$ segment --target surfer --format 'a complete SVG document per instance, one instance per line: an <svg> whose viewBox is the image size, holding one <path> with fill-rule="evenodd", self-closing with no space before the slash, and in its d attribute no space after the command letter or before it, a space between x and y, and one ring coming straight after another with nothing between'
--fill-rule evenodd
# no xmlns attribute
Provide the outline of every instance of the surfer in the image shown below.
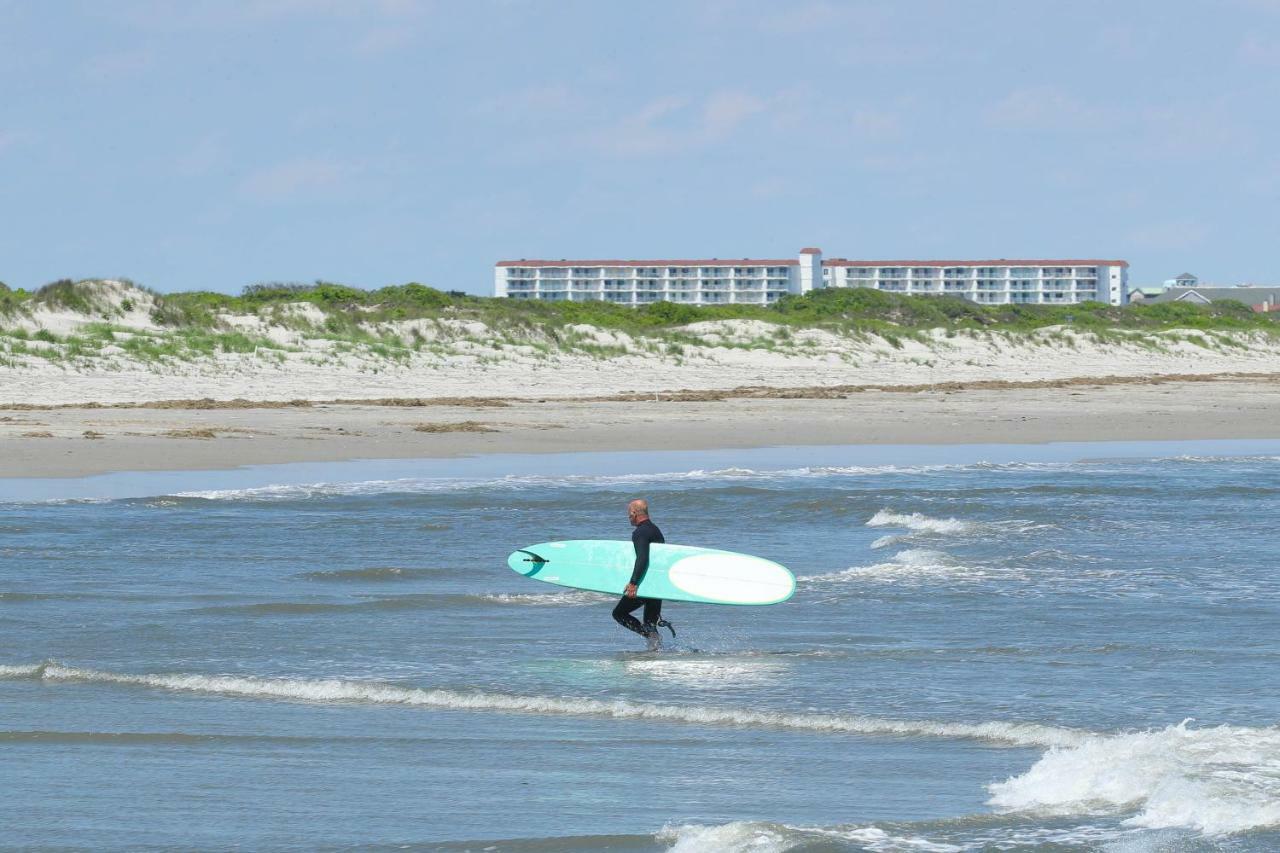
<svg viewBox="0 0 1280 853"><path fill-rule="evenodd" d="M638 597L638 586L643 580L648 569L651 544L665 542L663 534L650 518L648 504L644 499L635 499L628 504L628 516L633 527L632 540L635 551L635 564L629 583L625 588L623 596L612 612L613 618L625 628L645 637L650 650L657 650L662 646L657 627L662 626L670 628L670 624L661 618L662 599ZM643 624L631 614L643 605Z"/></svg>

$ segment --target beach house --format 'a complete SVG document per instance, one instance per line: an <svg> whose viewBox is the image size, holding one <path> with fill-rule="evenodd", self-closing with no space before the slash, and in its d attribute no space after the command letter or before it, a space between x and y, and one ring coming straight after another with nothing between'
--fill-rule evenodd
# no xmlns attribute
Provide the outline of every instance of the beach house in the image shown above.
<svg viewBox="0 0 1280 853"><path fill-rule="evenodd" d="M1152 303L1175 302L1185 302L1200 304L1229 300L1241 302L1258 312L1266 312L1280 310L1280 286L1239 285L1231 287L1216 287L1194 286L1171 288L1147 302Z"/></svg>

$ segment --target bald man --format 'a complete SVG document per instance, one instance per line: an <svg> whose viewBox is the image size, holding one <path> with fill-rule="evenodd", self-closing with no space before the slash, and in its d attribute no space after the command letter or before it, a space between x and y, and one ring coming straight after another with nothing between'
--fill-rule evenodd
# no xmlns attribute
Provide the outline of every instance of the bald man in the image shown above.
<svg viewBox="0 0 1280 853"><path fill-rule="evenodd" d="M665 542L662 533L650 518L646 500L638 499L630 502L628 506L629 519L634 528L632 536L636 557L633 573L621 599L613 610L613 618L624 627L645 637L650 651L661 648L658 626L667 624L661 618L662 600L641 597L637 595L639 585L643 580L649 565L650 544ZM643 605L643 624L630 614Z"/></svg>

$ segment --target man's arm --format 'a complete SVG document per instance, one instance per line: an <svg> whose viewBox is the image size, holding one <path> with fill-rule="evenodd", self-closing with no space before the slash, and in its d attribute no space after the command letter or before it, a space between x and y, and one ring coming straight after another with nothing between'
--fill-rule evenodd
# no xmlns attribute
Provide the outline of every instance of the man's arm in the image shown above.
<svg viewBox="0 0 1280 853"><path fill-rule="evenodd" d="M648 536L638 530L632 539L636 554L635 565L631 577L630 583L636 585L642 582L649 566L650 550L650 540Z"/></svg>
<svg viewBox="0 0 1280 853"><path fill-rule="evenodd" d="M635 563L629 584L626 589L626 595L633 598L636 594L638 586L643 580L649 566L650 546L650 538L638 529L632 537L636 555Z"/></svg>

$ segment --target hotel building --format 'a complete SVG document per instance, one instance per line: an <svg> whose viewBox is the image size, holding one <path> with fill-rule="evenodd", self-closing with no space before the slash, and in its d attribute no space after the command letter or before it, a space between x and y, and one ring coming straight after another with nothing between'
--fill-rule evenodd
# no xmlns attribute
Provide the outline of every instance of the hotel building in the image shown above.
<svg viewBox="0 0 1280 853"><path fill-rule="evenodd" d="M820 249L804 248L792 259L539 260L502 260L495 265L495 296L522 299L586 301L603 300L630 306L662 301L699 305L734 303L768 305L787 294L803 294L817 288L867 287L912 295L945 294L960 296L982 304L1068 304L1094 300L1120 306L1128 301L1128 262L1121 260L1078 259L897 261L859 261L836 258L824 260Z"/></svg>

